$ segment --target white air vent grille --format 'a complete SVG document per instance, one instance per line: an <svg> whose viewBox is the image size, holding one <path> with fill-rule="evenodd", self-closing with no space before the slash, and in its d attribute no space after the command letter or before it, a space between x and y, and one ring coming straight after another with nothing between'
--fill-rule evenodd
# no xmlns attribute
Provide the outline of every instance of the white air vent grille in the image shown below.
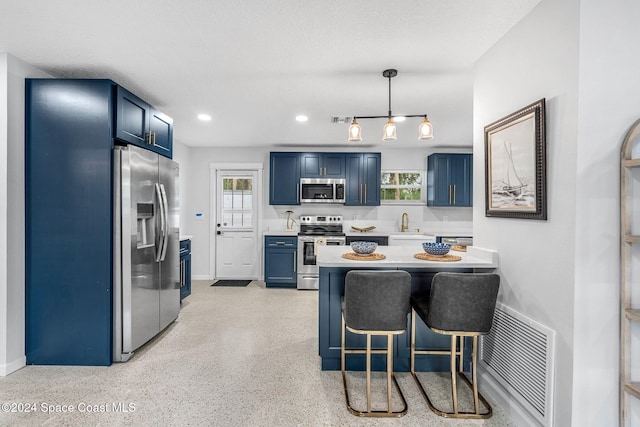
<svg viewBox="0 0 640 427"><path fill-rule="evenodd" d="M351 117L345 117L333 116L331 119L331 123L344 124L350 124L353 118Z"/></svg>
<svg viewBox="0 0 640 427"><path fill-rule="evenodd" d="M553 396L554 348L555 332L548 328L504 305L499 303L496 308L493 326L490 334L483 337L480 356L488 372L543 425L551 425Z"/></svg>

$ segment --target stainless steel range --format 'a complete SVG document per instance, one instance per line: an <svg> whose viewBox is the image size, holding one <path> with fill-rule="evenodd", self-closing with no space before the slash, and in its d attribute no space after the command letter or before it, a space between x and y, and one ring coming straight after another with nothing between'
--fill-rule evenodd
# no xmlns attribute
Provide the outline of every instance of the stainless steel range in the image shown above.
<svg viewBox="0 0 640 427"><path fill-rule="evenodd" d="M298 266L297 289L318 289L319 277L319 270L316 264L316 249L318 245L345 245L346 241L345 233L343 231L343 217L340 215L306 215L300 217L299 223L300 227L300 231L298 235Z"/></svg>

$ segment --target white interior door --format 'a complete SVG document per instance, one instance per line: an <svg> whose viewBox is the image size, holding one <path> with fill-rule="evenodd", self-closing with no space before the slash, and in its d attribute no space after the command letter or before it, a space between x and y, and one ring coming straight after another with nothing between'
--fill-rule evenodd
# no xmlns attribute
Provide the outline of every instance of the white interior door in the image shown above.
<svg viewBox="0 0 640 427"><path fill-rule="evenodd" d="M258 193L260 189L257 170L233 170L217 169L216 174L216 211L215 234L216 238L215 259L216 271L215 275L217 279L259 279L261 265L260 260L260 240L258 236L258 204L260 199Z"/></svg>

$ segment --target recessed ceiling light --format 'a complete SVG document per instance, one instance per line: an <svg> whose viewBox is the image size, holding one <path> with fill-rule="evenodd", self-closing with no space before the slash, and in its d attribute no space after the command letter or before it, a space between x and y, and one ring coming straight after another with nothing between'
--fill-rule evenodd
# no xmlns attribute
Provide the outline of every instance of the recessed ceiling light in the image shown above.
<svg viewBox="0 0 640 427"><path fill-rule="evenodd" d="M300 115L296 116L296 121L300 122L304 122L308 121L308 117L305 115Z"/></svg>
<svg viewBox="0 0 640 427"><path fill-rule="evenodd" d="M211 121L212 117L210 115L206 114L198 114L197 118L202 121Z"/></svg>

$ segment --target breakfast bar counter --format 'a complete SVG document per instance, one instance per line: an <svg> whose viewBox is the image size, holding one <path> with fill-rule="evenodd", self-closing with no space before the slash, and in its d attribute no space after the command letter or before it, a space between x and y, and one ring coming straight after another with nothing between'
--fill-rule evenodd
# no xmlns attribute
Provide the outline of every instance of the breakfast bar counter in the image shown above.
<svg viewBox="0 0 640 427"><path fill-rule="evenodd" d="M443 257L437 261L418 259L414 255L425 254L420 244L404 246L378 246L374 253L378 256L358 260L343 258L344 253L352 253L350 246L317 246L317 264L319 268L319 350L323 370L340 370L341 318L341 298L344 293L344 283L347 272L354 269L405 270L411 274L412 295L429 292L433 276L439 271L464 272L491 272L498 267L498 255L496 251L473 247L468 247L466 252L450 251L448 255L456 256L455 261L445 261ZM394 371L409 371L410 343L410 317L408 316L406 333L394 337ZM450 345L450 337L433 333L422 322L418 322L416 329L416 346L445 349ZM416 357L416 371L449 371L449 357L442 357ZM347 360L347 370L364 370L364 355L348 355ZM364 336L347 332L347 347L365 347ZM372 365L374 370L386 370L385 356L373 354ZM371 348L384 348L387 340L381 337L374 337Z"/></svg>
<svg viewBox="0 0 640 427"><path fill-rule="evenodd" d="M467 247L467 252L450 251L448 255L461 257L460 261L449 261L439 260L427 261L415 258L415 254L425 254L419 242L414 245L400 246L378 246L373 255L384 255L384 259L378 260L374 257L370 260L365 256L358 260L344 258L343 254L352 252L348 246L317 246L317 266L323 267L383 268L423 268L440 270L441 269L467 269L471 268L494 269L498 267L498 255L496 251L473 247Z"/></svg>

